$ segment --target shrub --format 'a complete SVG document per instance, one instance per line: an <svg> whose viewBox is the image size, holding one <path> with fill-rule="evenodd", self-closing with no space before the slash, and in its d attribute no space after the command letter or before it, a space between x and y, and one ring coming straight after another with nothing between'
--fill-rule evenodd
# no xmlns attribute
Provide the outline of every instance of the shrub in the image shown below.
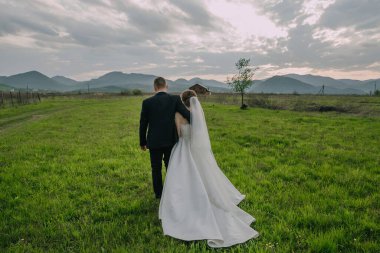
<svg viewBox="0 0 380 253"><path fill-rule="evenodd" d="M134 89L132 92L133 95L142 95L142 91L138 89Z"/></svg>
<svg viewBox="0 0 380 253"><path fill-rule="evenodd" d="M248 105L252 107L258 107L263 108L276 110L281 109L285 109L280 106L281 105L275 104L268 98L270 97L265 96L261 97L260 96L256 97L252 97L252 98L248 100Z"/></svg>
<svg viewBox="0 0 380 253"><path fill-rule="evenodd" d="M132 95L132 92L129 90L123 90L119 93L122 95L127 95L125 96Z"/></svg>

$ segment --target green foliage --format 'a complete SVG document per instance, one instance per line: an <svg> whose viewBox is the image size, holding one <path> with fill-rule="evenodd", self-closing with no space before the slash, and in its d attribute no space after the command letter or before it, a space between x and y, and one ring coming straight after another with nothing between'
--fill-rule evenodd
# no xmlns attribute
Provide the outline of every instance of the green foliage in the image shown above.
<svg viewBox="0 0 380 253"><path fill-rule="evenodd" d="M109 99L46 98L42 103L0 110L0 252L205 252L216 252L207 246L205 241L185 242L164 236L158 216L159 203L154 197L151 182L151 172L148 153L140 151L138 140L138 119L143 97L118 97ZM380 118L345 114L269 110L256 108L245 112L234 110L234 105L222 105L214 103L203 103L214 154L222 170L231 181L247 198L239 205L258 220L252 226L261 233L259 238L231 248L216 250L222 252L378 252L380 227L380 190L378 186L380 179L380 159L378 155Z"/></svg>
<svg viewBox="0 0 380 253"><path fill-rule="evenodd" d="M380 96L380 90L376 90L374 93L375 96Z"/></svg>
<svg viewBox="0 0 380 253"><path fill-rule="evenodd" d="M0 83L0 91L9 91L13 89L14 89L14 88L8 85Z"/></svg>
<svg viewBox="0 0 380 253"><path fill-rule="evenodd" d="M122 95L132 95L132 92L129 90L123 90L119 93Z"/></svg>
<svg viewBox="0 0 380 253"><path fill-rule="evenodd" d="M250 65L250 59L242 58L240 58L235 64L236 68L238 71L238 73L234 75L231 79L227 76L227 83L231 88L234 92L237 92L241 94L241 108L245 108L244 103L244 94L247 89L253 85L253 83L252 79L254 74L257 69L258 68L252 68Z"/></svg>
<svg viewBox="0 0 380 253"><path fill-rule="evenodd" d="M279 94L245 94L245 101L249 106L277 110L311 111L315 111L322 112L324 107L334 109L330 111L333 111L360 115L375 116L380 116L380 97L378 96L336 95L328 95L324 96L299 94L301 95ZM213 95L206 97L198 97L203 101L223 104L240 105L240 96L236 94L218 93L220 94L213 93Z"/></svg>
<svg viewBox="0 0 380 253"><path fill-rule="evenodd" d="M132 91L133 95L142 95L143 94L141 90L137 89L135 89Z"/></svg>
<svg viewBox="0 0 380 253"><path fill-rule="evenodd" d="M138 96L136 95L141 95L144 93L140 90L138 89L135 89L131 90L123 90L119 93L122 95L125 95L130 96L128 95L133 95Z"/></svg>

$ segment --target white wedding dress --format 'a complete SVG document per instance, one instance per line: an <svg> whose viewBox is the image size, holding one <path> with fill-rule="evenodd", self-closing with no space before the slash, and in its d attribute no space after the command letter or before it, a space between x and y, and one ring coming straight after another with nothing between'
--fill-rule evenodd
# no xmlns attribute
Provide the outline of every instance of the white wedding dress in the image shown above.
<svg viewBox="0 0 380 253"><path fill-rule="evenodd" d="M193 96L190 100L191 108L191 124L183 124L180 128L180 137L178 143L173 147L171 155L159 208L159 216L161 220L164 234L186 241L207 239L209 247L225 247L244 242L260 234L249 226L255 219L236 205L245 198L232 184L219 168L212 153L206 124L202 108L197 98Z"/></svg>

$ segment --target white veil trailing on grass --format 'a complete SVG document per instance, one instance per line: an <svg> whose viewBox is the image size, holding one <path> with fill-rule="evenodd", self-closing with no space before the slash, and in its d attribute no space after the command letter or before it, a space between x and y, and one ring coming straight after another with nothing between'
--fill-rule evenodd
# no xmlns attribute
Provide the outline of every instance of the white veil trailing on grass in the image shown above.
<svg viewBox="0 0 380 253"><path fill-rule="evenodd" d="M210 140L203 110L198 98L190 97L191 124L182 124L182 136L172 150L159 210L159 217L162 221L164 234L187 241L207 239L209 247L228 247L235 244L244 242L259 235L250 225L255 219L236 205L245 197L234 186L219 168L211 149Z"/></svg>
<svg viewBox="0 0 380 253"><path fill-rule="evenodd" d="M208 239L208 245L212 247L224 247L240 242L245 241L250 238L257 237L259 234L248 225L256 219L241 209L237 206L246 196L241 194L234 186L224 174L219 167L212 151L206 121L202 107L197 97L190 97L191 122L190 149L197 170L201 178L208 197L214 208L214 214L217 220L222 221L218 224L223 240L217 239Z"/></svg>
<svg viewBox="0 0 380 253"><path fill-rule="evenodd" d="M211 150L211 146L207 127L203 110L201 105L197 97L191 97L190 99L191 121L191 147L193 148L200 149L204 149Z"/></svg>
<svg viewBox="0 0 380 253"><path fill-rule="evenodd" d="M206 182L205 186L209 194L216 196L219 196L214 199L218 199L219 205L222 206L226 203L231 202L237 204L246 197L238 191L220 169L215 159L211 146L206 122L203 109L197 97L191 97L190 100L191 122L190 149L200 174L201 174Z"/></svg>

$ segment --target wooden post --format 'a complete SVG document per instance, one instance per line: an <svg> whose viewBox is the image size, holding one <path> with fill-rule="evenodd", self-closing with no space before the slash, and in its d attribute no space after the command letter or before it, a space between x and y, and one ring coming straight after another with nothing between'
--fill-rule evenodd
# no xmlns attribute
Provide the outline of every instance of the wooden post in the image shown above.
<svg viewBox="0 0 380 253"><path fill-rule="evenodd" d="M4 95L2 90L1 95L1 103L3 106L4 102Z"/></svg>
<svg viewBox="0 0 380 253"><path fill-rule="evenodd" d="M38 92L37 93L37 94L39 102L41 102L40 96Z"/></svg>
<svg viewBox="0 0 380 253"><path fill-rule="evenodd" d="M29 101L28 90L28 86L27 84L26 97L26 102L28 105Z"/></svg>
<svg viewBox="0 0 380 253"><path fill-rule="evenodd" d="M12 96L12 92L10 92L10 95L12 106L14 106L13 97Z"/></svg>
<svg viewBox="0 0 380 253"><path fill-rule="evenodd" d="M21 93L19 89L18 96L18 103L21 104L22 102Z"/></svg>

